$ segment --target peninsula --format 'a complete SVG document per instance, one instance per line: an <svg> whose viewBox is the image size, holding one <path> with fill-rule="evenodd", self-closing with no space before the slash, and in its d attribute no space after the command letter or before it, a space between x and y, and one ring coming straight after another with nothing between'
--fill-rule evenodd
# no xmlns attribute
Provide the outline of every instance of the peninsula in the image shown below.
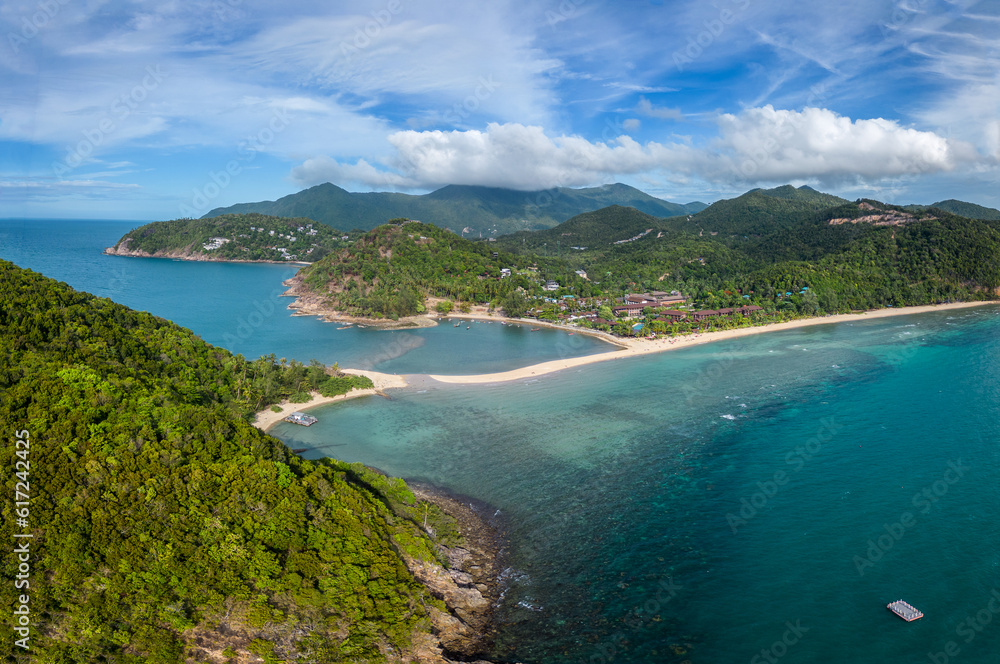
<svg viewBox="0 0 1000 664"><path fill-rule="evenodd" d="M0 260L0 343L9 357L0 379L0 422L13 441L0 450L6 468L19 467L25 492L31 490L30 516L3 519L4 537L29 537L29 585L4 584L0 596L11 607L17 599L30 608L32 649L46 654L46 661L252 661L365 661L446 663L471 660L488 649L491 608L497 598L496 536L482 518L425 489L416 495L403 483L358 464L301 458L248 422L253 409L268 405L281 390L336 390L343 381L320 366L276 363L272 357L248 362L163 319L85 293ZM0 630L12 644L14 631L8 620Z"/></svg>

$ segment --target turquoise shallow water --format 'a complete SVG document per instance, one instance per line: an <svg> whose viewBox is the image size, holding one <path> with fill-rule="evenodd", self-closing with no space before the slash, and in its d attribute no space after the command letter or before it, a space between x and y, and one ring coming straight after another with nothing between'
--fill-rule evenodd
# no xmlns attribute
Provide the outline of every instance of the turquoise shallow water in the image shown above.
<svg viewBox="0 0 1000 664"><path fill-rule="evenodd" d="M1000 423L1000 319L995 308L981 308L784 331L588 367L502 385L446 386L424 378L386 399L373 396L316 410L320 423L307 429L281 424L272 431L311 457L330 455L433 483L489 503L501 511L508 529L509 566L495 659L530 663L623 662L995 662L1000 641L1000 532ZM103 257L98 252L131 226L119 223L40 227L0 221L0 255L83 288L179 321L210 341L224 339L260 304L276 306L235 350L251 356L269 352L301 359L365 360L382 370L466 373L593 349L558 346L584 340L555 332L519 333L484 324L399 334L334 329L312 319L287 317L271 290L292 271L287 267L201 264ZM887 602L902 598L924 611L924 619L907 624L886 611Z"/></svg>
<svg viewBox="0 0 1000 664"><path fill-rule="evenodd" d="M368 463L396 475L428 481L489 502L506 514L510 540L510 586L502 607L504 626L495 657L526 662L767 662L928 662L952 642L963 662L994 662L1000 649L1000 602L990 596L1000 585L1000 466L997 453L1000 318L989 308L782 331L611 364L606 363L510 385L453 387L426 381L389 399L371 398L315 410L321 422L308 429L281 424L273 432L310 456L328 455ZM886 611L887 602L902 598L924 611L926 618L907 624Z"/></svg>
<svg viewBox="0 0 1000 664"><path fill-rule="evenodd" d="M171 320L196 332L205 340L252 359L269 353L307 363L312 359L348 367L373 369L393 373L440 372L441 367L454 367L462 373L502 371L552 359L602 352L613 346L593 338L546 329L534 332L522 327L509 328L495 323L463 323L458 329L449 324L417 330L384 331L352 328L338 331L338 325L322 322L314 317L293 317L286 308L291 299L281 297L283 281L294 275L297 268L285 265L205 263L106 256L100 253L141 222L41 220L0 220L0 257L67 283L71 286Z"/></svg>

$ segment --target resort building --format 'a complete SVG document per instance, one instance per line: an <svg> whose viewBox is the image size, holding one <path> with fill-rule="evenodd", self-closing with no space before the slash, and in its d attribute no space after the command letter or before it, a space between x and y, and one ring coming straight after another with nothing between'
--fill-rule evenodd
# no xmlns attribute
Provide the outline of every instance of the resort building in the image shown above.
<svg viewBox="0 0 1000 664"><path fill-rule="evenodd" d="M651 304L638 304L628 304L611 308L616 317L631 318L640 317L644 315L644 309L654 306Z"/></svg>
<svg viewBox="0 0 1000 664"><path fill-rule="evenodd" d="M624 297L624 304L643 304L656 307L667 306L673 306L686 302L687 298L676 291L669 293L658 291L639 294L629 294Z"/></svg>

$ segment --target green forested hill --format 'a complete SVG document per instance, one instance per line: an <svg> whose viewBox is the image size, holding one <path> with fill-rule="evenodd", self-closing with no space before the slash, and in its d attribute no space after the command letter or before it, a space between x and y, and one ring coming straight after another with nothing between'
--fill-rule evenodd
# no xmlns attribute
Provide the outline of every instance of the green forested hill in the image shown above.
<svg viewBox="0 0 1000 664"><path fill-rule="evenodd" d="M610 246L617 242L626 241L652 228L654 232L667 227L663 219L642 212L634 208L615 205L603 209L578 215L554 228L542 231L515 233L497 238L497 246L521 253L533 252L541 254L550 253L554 255L566 256L583 250L574 247L594 249Z"/></svg>
<svg viewBox="0 0 1000 664"><path fill-rule="evenodd" d="M763 235L778 227L793 226L817 212L848 201L807 188L796 189L787 185L771 190L754 189L736 198L717 201L704 210L692 216L673 218L669 226L673 229L723 237Z"/></svg>
<svg viewBox="0 0 1000 664"><path fill-rule="evenodd" d="M358 239L355 244L301 270L295 278L303 288L321 298L326 307L353 316L397 318L423 312L427 296L467 302L505 301L509 312L513 312L515 300L510 297L520 287L534 288L534 282L517 273L502 279L502 269L532 266L539 262L535 256L517 256L505 251L493 257L495 243L469 241L436 226L405 220L399 220L376 228Z"/></svg>
<svg viewBox="0 0 1000 664"><path fill-rule="evenodd" d="M134 229L122 237L109 252L123 254L142 253L152 255L182 255L207 260L222 260L253 261L257 260L313 262L333 250L346 245L341 232L305 217L285 218L254 213L224 214L210 219L183 219L150 223ZM225 241L211 242L217 238Z"/></svg>
<svg viewBox="0 0 1000 664"><path fill-rule="evenodd" d="M1000 210L958 200L953 199L949 199L926 206L907 206L918 209L929 209L936 208L960 216L972 219L989 220L996 221L1000 220Z"/></svg>
<svg viewBox="0 0 1000 664"><path fill-rule="evenodd" d="M797 188L791 185L785 185L769 189L760 189L752 190L771 197L800 202L819 207L830 207L848 203L845 199L818 191L806 185L801 186Z"/></svg>
<svg viewBox="0 0 1000 664"><path fill-rule="evenodd" d="M758 235L719 235L675 229L654 233L631 243L580 252L572 262L590 273L607 275L601 286L624 290L679 290L706 301L711 293L730 291L729 307L750 295L753 302L774 307L793 307L803 313L831 312L953 300L992 298L1000 282L1000 232L990 224L932 211L917 213L872 201L860 201L817 211L802 210L778 217L778 207L768 207L757 216L751 211L762 202L758 195L748 195L750 200L735 209L747 215L738 223L758 229ZM801 297L801 288L812 292Z"/></svg>
<svg viewBox="0 0 1000 664"><path fill-rule="evenodd" d="M32 625L30 652L11 647L7 661L42 663L208 661L207 650L223 651L236 661L382 662L384 653L405 648L414 629L427 629L428 606L440 606L408 572L400 553L433 560L433 545L422 533L412 495L400 481L386 479L362 467L329 460L307 461L289 453L282 443L249 425L243 417L250 365L167 321L85 294L7 262L0 262L0 419L6 441L0 450L0 462L5 469L2 537L10 544L13 532L31 532L29 589L15 590L13 580L19 562L9 545L3 559L2 607L9 618L19 593L29 594ZM16 481L31 483L28 525L15 525L13 499ZM9 648L15 638L10 619L0 622L0 636ZM16 450L14 431L31 446ZM14 477L15 461L22 461L25 477Z"/></svg>
<svg viewBox="0 0 1000 664"><path fill-rule="evenodd" d="M307 217L339 229L370 230L392 218L410 218L451 230L470 239L552 227L578 214L612 205L627 205L656 216L667 216L697 212L706 206L700 202L681 205L658 199L626 185L616 184L581 189L561 188L529 192L487 187L451 185L425 195L416 195L382 192L352 193L327 182L274 201L247 203L211 210L204 219L224 214L253 212L286 217Z"/></svg>
<svg viewBox="0 0 1000 664"><path fill-rule="evenodd" d="M713 206L693 217L658 219L630 208L615 206L578 216L551 230L500 237L496 242L469 242L435 228L416 224L384 226L366 235L358 244L305 269L303 286L343 313L400 316L421 311L426 295L473 303L490 303L510 312L523 311L526 306L547 307L537 300L571 295L578 300L595 296L614 298L629 292L676 290L692 297L695 305L713 308L750 303L795 314L813 314L959 300L994 298L1000 283L1000 231L990 222L970 220L937 210L917 212L868 200L847 203L816 192L778 196L758 191ZM559 284L554 297L542 288L550 278ZM837 205L821 207L833 199Z"/></svg>

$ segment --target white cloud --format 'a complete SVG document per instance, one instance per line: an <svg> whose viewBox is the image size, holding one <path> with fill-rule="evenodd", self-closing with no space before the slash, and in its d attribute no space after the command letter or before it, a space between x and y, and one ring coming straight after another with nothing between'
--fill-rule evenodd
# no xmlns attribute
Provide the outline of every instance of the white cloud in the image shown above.
<svg viewBox="0 0 1000 664"><path fill-rule="evenodd" d="M977 158L969 145L954 142L931 132L902 127L898 122L879 118L852 120L826 109L807 108L802 111L777 110L769 106L747 109L738 115L724 114L718 120L719 130L713 167L705 175L718 174L748 181L783 181L806 178L824 182L871 181L902 176L951 171L962 162Z"/></svg>
<svg viewBox="0 0 1000 664"><path fill-rule="evenodd" d="M419 188L419 183L411 179L392 172L378 169L363 159L359 159L355 164L343 164L328 156L321 156L305 160L302 164L292 169L291 176L293 180L306 186L327 182L332 182L342 186L346 183L353 183L379 190L400 188L405 189Z"/></svg>
<svg viewBox="0 0 1000 664"><path fill-rule="evenodd" d="M635 110L640 114L654 118L680 121L684 121L684 116L679 108L672 108L654 107L650 101L645 97L640 97L639 101Z"/></svg>
<svg viewBox="0 0 1000 664"><path fill-rule="evenodd" d="M380 183L401 187L427 188L449 184L475 184L529 190L558 186L586 186L625 176L659 172L670 176L736 183L815 181L829 184L874 183L893 178L950 171L980 159L971 146L929 132L903 127L898 122L879 118L853 120L826 109L808 108L802 111L779 110L766 106L717 117L718 136L699 145L685 141L640 143L625 135L596 142L577 136L548 136L542 127L492 123L483 131L398 131L387 138L397 153L379 169L364 160L346 166L328 158L310 159L294 170L292 178L305 185L344 178L374 186Z"/></svg>

